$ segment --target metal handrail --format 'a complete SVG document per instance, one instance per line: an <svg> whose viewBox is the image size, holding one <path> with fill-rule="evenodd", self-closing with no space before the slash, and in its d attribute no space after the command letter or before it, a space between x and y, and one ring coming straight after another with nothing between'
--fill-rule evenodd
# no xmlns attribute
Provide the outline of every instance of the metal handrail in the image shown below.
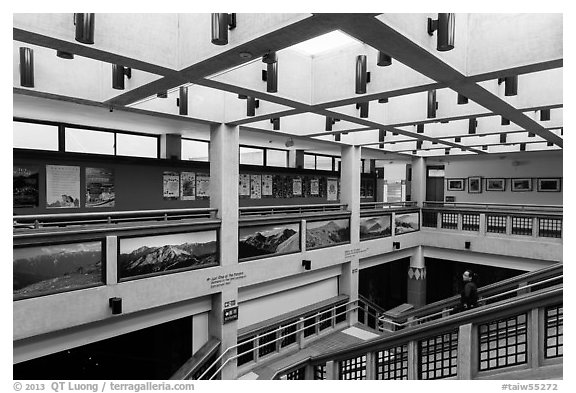
<svg viewBox="0 0 576 393"><path fill-rule="evenodd" d="M346 212L348 204L307 204L305 205L290 205L268 206L263 206L241 207L239 210L239 216L241 217L245 216L264 215L273 215L297 213L301 214L303 213L337 211Z"/></svg>
<svg viewBox="0 0 576 393"><path fill-rule="evenodd" d="M57 225L101 224L109 224L130 221L161 220L196 218L216 218L217 209L213 208L188 208L184 209L173 209L151 210L101 212L89 212L77 213L55 214L23 215L19 215L13 216L13 224L14 228L20 228L37 229L44 226Z"/></svg>
<svg viewBox="0 0 576 393"><path fill-rule="evenodd" d="M456 307L450 307L434 313L421 316L411 319L401 323L398 323L389 319L384 315L379 318L379 321L394 325L398 327L403 327L416 324L421 324L421 321L426 320L432 317L445 314L447 312L453 311ZM497 298L513 293L526 290L527 289L534 286L540 285L563 278L563 274L558 276L556 276L529 284L500 293L489 296L488 297L479 299L479 301L484 303L488 300L492 301L493 299Z"/></svg>
<svg viewBox="0 0 576 393"><path fill-rule="evenodd" d="M417 207L417 202L413 201L400 201L396 202L364 202L360 203L360 210L371 209L383 209L404 208Z"/></svg>
<svg viewBox="0 0 576 393"><path fill-rule="evenodd" d="M488 210L489 209L494 209L528 211L538 210L544 212L553 212L560 213L564 210L562 205L549 205L527 204L511 204L489 203L463 202L453 202L431 201L423 201L423 208L464 208L468 207L471 208Z"/></svg>
<svg viewBox="0 0 576 393"><path fill-rule="evenodd" d="M272 334L291 326L300 324L309 319L316 318L320 315L338 308L354 304L354 307L350 308L346 307L346 310L342 312L333 314L326 318L320 319L313 324L304 327L295 331L292 331L285 335L281 335L275 339L260 345L254 346L248 350L230 357L213 373L209 380L211 380L231 361L236 359L241 356L267 345L270 345L271 342L275 342L317 325L329 319L336 318L337 316L351 312L358 308L356 300L336 305L326 310L320 311L305 318L301 318L298 320L289 324L283 325L271 331L268 331L261 335L259 334L253 338L236 344L227 348L205 371L198 379L202 379L210 369L212 369L217 363L221 361L226 354L242 345L244 345L249 342L255 342L262 336Z"/></svg>

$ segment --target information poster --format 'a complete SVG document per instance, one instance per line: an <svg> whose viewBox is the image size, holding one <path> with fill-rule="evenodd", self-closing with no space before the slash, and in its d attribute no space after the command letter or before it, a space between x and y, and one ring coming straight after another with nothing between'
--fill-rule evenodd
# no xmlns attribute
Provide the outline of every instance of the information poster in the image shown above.
<svg viewBox="0 0 576 393"><path fill-rule="evenodd" d="M295 196L302 196L302 179L300 178L293 178L293 181L292 186L293 184L292 191L292 195Z"/></svg>
<svg viewBox="0 0 576 393"><path fill-rule="evenodd" d="M113 170L108 168L90 168L85 168L86 182L86 207L90 208L103 207L115 207L115 198L114 175Z"/></svg>
<svg viewBox="0 0 576 393"><path fill-rule="evenodd" d="M272 190L273 190L273 179L272 175L262 175L262 196L266 197L268 196L272 196L273 194Z"/></svg>
<svg viewBox="0 0 576 393"><path fill-rule="evenodd" d="M310 194L313 196L318 196L319 194L319 179L317 178L314 178L310 179Z"/></svg>
<svg viewBox="0 0 576 393"><path fill-rule="evenodd" d="M338 196L338 180L336 179L328 179L327 182L327 201L336 201Z"/></svg>
<svg viewBox="0 0 576 393"><path fill-rule="evenodd" d="M36 167L24 167L21 166L17 167L13 167L13 208L31 208L39 206L39 169Z"/></svg>
<svg viewBox="0 0 576 393"><path fill-rule="evenodd" d="M262 194L261 191L262 186L261 185L261 175L251 175L250 184L251 185L250 192L250 198L255 199L261 199Z"/></svg>
<svg viewBox="0 0 576 393"><path fill-rule="evenodd" d="M179 199L180 187L180 175L176 172L163 172L163 198L166 200L175 200Z"/></svg>
<svg viewBox="0 0 576 393"><path fill-rule="evenodd" d="M209 174L203 173L197 173L196 176L196 197L199 199L208 199L209 197L209 187L210 179Z"/></svg>
<svg viewBox="0 0 576 393"><path fill-rule="evenodd" d="M68 166L46 165L46 184L47 189L46 202L47 208L80 208L80 166Z"/></svg>
<svg viewBox="0 0 576 393"><path fill-rule="evenodd" d="M180 195L182 200L194 200L196 193L196 176L194 172L182 172L180 176Z"/></svg>
<svg viewBox="0 0 576 393"><path fill-rule="evenodd" d="M242 196L246 196L244 197L250 196L250 175L246 174L239 174L239 195Z"/></svg>

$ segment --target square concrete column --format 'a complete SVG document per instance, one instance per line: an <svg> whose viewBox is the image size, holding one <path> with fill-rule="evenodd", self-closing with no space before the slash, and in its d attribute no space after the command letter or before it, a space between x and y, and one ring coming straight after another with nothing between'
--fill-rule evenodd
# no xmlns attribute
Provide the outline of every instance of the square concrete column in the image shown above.
<svg viewBox="0 0 576 393"><path fill-rule="evenodd" d="M412 159L412 170L411 193L411 200L417 202L418 207L422 207L425 200L426 194L426 165L424 157L418 157Z"/></svg>
<svg viewBox="0 0 576 393"><path fill-rule="evenodd" d="M347 204L347 209L351 212L350 225L350 234L351 240L350 249L356 249L360 247L359 239L360 215L360 188L361 148L354 146L342 146L342 153L341 176L341 203ZM342 273L340 279L340 290L342 294L347 294L350 301L358 301L359 259L358 255L352 255L342 266ZM355 310L348 314L348 320L351 325L357 323L358 318L357 311Z"/></svg>
<svg viewBox="0 0 576 393"><path fill-rule="evenodd" d="M239 202L238 198L239 158L238 152L239 144L239 126L221 125L211 126L210 151L210 207L218 209L217 216L221 221L219 244L220 262L221 266L232 266L238 264L238 218ZM222 292L212 295L212 308L209 318L209 331L212 336L221 340L220 353L237 344L237 321L224 323L223 312L225 305L231 302L238 304L238 291L234 283L222 287ZM221 370L223 380L235 379L237 375L236 360L230 362ZM237 351L233 349L224 357L223 361L235 355Z"/></svg>

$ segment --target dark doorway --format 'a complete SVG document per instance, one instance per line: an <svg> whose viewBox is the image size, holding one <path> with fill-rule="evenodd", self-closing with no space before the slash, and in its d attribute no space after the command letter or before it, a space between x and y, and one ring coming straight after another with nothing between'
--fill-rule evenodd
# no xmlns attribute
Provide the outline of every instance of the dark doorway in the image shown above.
<svg viewBox="0 0 576 393"><path fill-rule="evenodd" d="M433 201L444 202L444 166L428 166L426 173L426 201Z"/></svg>
<svg viewBox="0 0 576 393"><path fill-rule="evenodd" d="M390 309L407 302L407 274L409 266L409 258L406 258L360 270L359 279L359 294L386 310Z"/></svg>
<svg viewBox="0 0 576 393"><path fill-rule="evenodd" d="M480 287L494 283L525 273L525 271L520 270L503 268L438 259L432 258L425 258L426 270L426 280L427 304L442 300L451 297L460 293L460 288L462 281L462 274L467 269L471 269L476 273L478 278L477 283L479 288Z"/></svg>
<svg viewBox="0 0 576 393"><path fill-rule="evenodd" d="M17 380L100 380L105 379L128 380L141 380L168 379L192 356L192 316L177 320L85 345L13 365L13 378Z"/></svg>

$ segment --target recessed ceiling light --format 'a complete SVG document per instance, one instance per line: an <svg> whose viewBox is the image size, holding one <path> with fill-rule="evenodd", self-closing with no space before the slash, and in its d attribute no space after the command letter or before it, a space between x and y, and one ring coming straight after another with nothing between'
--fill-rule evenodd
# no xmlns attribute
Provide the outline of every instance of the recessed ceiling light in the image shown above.
<svg viewBox="0 0 576 393"><path fill-rule="evenodd" d="M245 59L250 59L254 56L249 52L240 52L239 55L240 58Z"/></svg>

